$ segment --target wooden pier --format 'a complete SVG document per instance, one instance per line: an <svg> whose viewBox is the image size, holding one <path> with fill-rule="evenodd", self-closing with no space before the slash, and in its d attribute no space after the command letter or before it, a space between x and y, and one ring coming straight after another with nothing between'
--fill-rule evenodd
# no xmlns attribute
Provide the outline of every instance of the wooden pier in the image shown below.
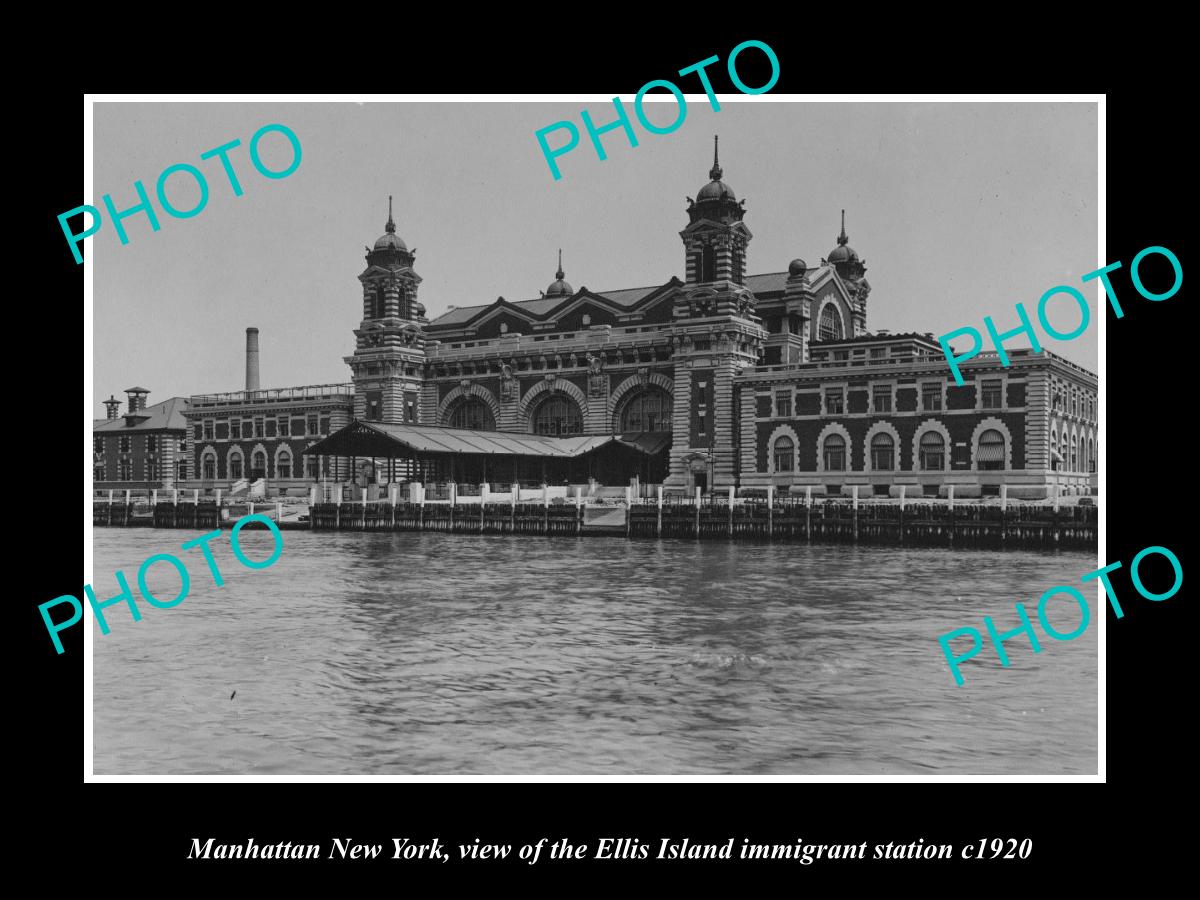
<svg viewBox="0 0 1200 900"><path fill-rule="evenodd" d="M800 498L675 498L600 505L579 500L530 502L444 502L371 501L321 502L310 505L307 521L280 521L280 527L352 531L429 531L463 534L580 535L613 535L637 538L795 542L826 542L929 546L1095 549L1098 539L1097 507L1089 505L939 503L935 502L861 503L846 499L811 501ZM206 530L232 525L241 516L239 509L225 510L214 501L135 503L129 502L94 502L93 524L120 527L136 526ZM273 505L264 502L261 512L271 514Z"/></svg>

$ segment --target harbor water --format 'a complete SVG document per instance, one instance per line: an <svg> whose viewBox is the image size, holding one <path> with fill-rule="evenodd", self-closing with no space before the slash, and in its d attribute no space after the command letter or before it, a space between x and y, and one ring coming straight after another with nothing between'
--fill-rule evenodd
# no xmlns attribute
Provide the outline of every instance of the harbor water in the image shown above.
<svg viewBox="0 0 1200 900"><path fill-rule="evenodd" d="M123 603L109 608L110 635L94 630L94 770L97 775L203 774L264 776L370 774L592 775L669 774L1095 774L1097 757L1098 611L1091 587L1092 623L1079 639L1063 643L1042 636L1042 653L1034 654L1025 635L1006 642L1012 665L1002 668L990 644L962 669L966 683L956 687L936 638L960 626L982 627L985 614L1004 632L1019 625L1013 603L1022 600L1033 616L1041 592L1099 567L1093 553L941 549L838 544L778 544L397 532L284 532L283 554L271 568L255 571L234 561L226 533L212 545L225 585L216 587L198 550L178 550L199 531L96 528L92 585L101 599L117 594L116 569L134 583L139 564L153 553L176 553L188 563L192 593L177 607L159 610L142 602L143 620L133 623ZM157 565L147 583L167 600L178 593L179 579L169 565ZM1051 605L1051 620L1061 633L1075 630L1080 611L1061 598ZM271 536L246 530L239 536L252 560L268 556Z"/></svg>

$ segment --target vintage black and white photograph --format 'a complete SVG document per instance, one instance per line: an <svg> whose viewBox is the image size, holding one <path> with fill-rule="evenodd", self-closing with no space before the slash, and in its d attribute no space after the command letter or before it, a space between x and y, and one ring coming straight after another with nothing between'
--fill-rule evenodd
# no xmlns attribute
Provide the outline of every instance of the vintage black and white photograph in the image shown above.
<svg viewBox="0 0 1200 900"><path fill-rule="evenodd" d="M92 296L90 645L92 773L108 777L559 776L1096 776L1098 767L1099 583L1080 580L1097 569L1101 466L1097 286L1099 165L1096 102L803 102L785 97L688 97L683 123L663 134L678 105L662 91L639 114L598 101L98 102L92 106L92 194L100 227L85 237Z"/></svg>

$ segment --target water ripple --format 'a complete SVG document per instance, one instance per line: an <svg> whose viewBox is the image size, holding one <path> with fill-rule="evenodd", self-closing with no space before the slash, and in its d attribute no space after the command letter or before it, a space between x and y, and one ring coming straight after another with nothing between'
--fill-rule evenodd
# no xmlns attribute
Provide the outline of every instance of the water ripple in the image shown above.
<svg viewBox="0 0 1200 900"><path fill-rule="evenodd" d="M248 571L218 552L225 587L218 588L189 558L193 594L173 610L145 608L142 622L126 621L111 607L111 635L95 635L94 742L97 774L556 774L1095 773L1096 763L1097 629L1070 643L1047 642L1037 656L1022 640L1008 643L1013 665L1004 669L989 649L965 667L966 686L954 686L936 636L991 614L1001 628L1017 624L1013 606L1096 567L1085 553L1044 554L816 545L732 545L689 541L287 532L283 556L270 570ZM98 593L153 552L166 552L193 535L183 531L96 529L95 566Z"/></svg>

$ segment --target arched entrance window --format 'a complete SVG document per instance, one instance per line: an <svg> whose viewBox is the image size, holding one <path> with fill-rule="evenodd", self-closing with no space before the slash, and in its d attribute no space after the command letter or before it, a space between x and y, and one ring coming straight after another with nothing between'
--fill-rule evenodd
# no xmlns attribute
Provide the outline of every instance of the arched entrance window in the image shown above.
<svg viewBox="0 0 1200 900"><path fill-rule="evenodd" d="M999 430L989 429L980 434L976 456L977 468L981 470L1004 470L1006 449L1004 436Z"/></svg>
<svg viewBox="0 0 1200 900"><path fill-rule="evenodd" d="M820 316L818 337L820 341L833 340L840 340L843 336L841 316L835 304L829 303L823 309Z"/></svg>
<svg viewBox="0 0 1200 900"><path fill-rule="evenodd" d="M1078 444L1076 436L1071 436L1070 451L1070 471L1079 471L1078 460Z"/></svg>
<svg viewBox="0 0 1200 900"><path fill-rule="evenodd" d="M841 434L830 434L825 439L823 449L824 470L829 471L844 471L846 467L846 440Z"/></svg>
<svg viewBox="0 0 1200 900"><path fill-rule="evenodd" d="M582 433L582 416L579 406L565 394L553 392L538 404L531 418L533 433L545 435L566 435Z"/></svg>
<svg viewBox="0 0 1200 900"><path fill-rule="evenodd" d="M620 432L667 431L671 430L671 421L672 405L670 396L663 389L656 387L649 387L638 392L627 400L622 410L620 418Z"/></svg>
<svg viewBox="0 0 1200 900"><path fill-rule="evenodd" d="M214 454L210 453L204 455L202 459L202 476L204 480L213 481L216 477L216 458Z"/></svg>
<svg viewBox="0 0 1200 900"><path fill-rule="evenodd" d="M871 468L876 471L889 471L894 469L894 440L888 432L879 432L872 437L871 444Z"/></svg>
<svg viewBox="0 0 1200 900"><path fill-rule="evenodd" d="M456 402L448 412L446 418L446 423L449 427L474 430L495 430L495 422L493 414L487 403L479 397L466 397Z"/></svg>
<svg viewBox="0 0 1200 900"><path fill-rule="evenodd" d="M232 479L241 479L243 476L243 458L240 452L235 452L229 457L229 477Z"/></svg>
<svg viewBox="0 0 1200 900"><path fill-rule="evenodd" d="M919 465L921 470L943 470L945 466L945 441L941 434L933 431L929 431L922 435L919 445Z"/></svg>
<svg viewBox="0 0 1200 900"><path fill-rule="evenodd" d="M1092 473L1096 472L1096 462L1095 445L1093 437L1088 439L1088 471Z"/></svg>
<svg viewBox="0 0 1200 900"><path fill-rule="evenodd" d="M292 458L289 451L283 449L278 457L276 465L277 471L277 477L281 479L290 479L292 476Z"/></svg>
<svg viewBox="0 0 1200 900"><path fill-rule="evenodd" d="M253 453L252 460L252 467L251 476L255 478L261 478L266 477L266 457L264 452L260 450Z"/></svg>
<svg viewBox="0 0 1200 900"><path fill-rule="evenodd" d="M785 435L778 438L775 442L773 448L775 472L792 472L794 467L795 449L794 443L791 438Z"/></svg>

